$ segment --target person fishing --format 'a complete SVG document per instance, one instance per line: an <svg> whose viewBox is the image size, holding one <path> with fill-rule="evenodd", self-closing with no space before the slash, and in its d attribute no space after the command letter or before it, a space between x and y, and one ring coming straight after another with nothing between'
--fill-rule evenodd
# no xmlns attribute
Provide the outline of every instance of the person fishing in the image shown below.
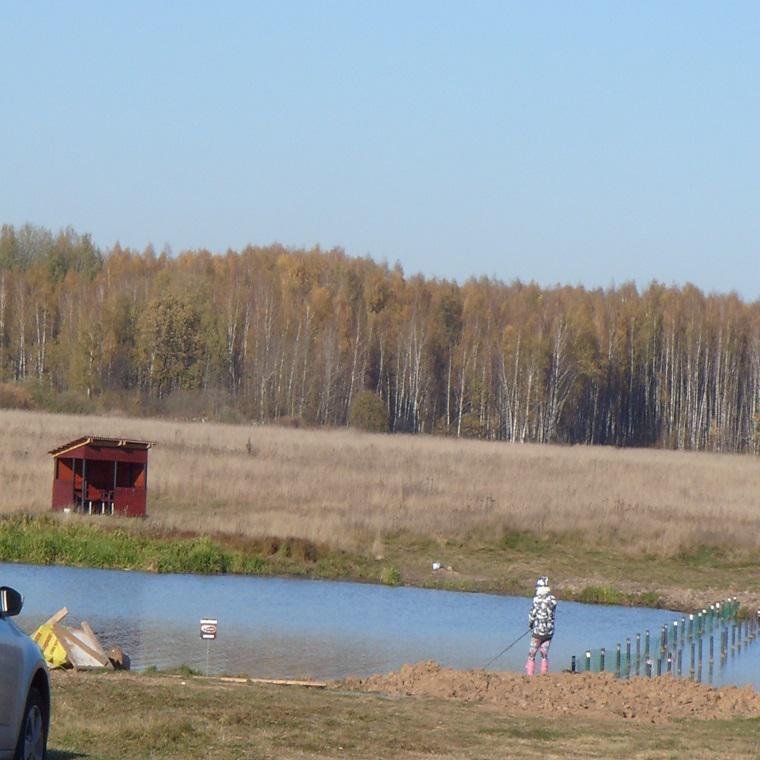
<svg viewBox="0 0 760 760"><path fill-rule="evenodd" d="M557 604L556 598L552 595L547 576L542 576L537 579L534 599L528 617L528 624L532 632L528 657L525 668L528 677L534 675L535 669L535 659L538 651L541 655L541 674L547 674L549 669L548 653L555 628L555 612Z"/></svg>

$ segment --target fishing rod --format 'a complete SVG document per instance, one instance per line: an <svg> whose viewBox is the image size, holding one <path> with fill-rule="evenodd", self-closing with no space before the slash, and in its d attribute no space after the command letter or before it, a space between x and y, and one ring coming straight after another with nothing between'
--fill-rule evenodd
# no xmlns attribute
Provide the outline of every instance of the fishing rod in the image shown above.
<svg viewBox="0 0 760 760"><path fill-rule="evenodd" d="M483 666L483 669L487 668L487 667L504 654L522 639L528 634L531 633L532 629L528 629L517 638Z"/></svg>

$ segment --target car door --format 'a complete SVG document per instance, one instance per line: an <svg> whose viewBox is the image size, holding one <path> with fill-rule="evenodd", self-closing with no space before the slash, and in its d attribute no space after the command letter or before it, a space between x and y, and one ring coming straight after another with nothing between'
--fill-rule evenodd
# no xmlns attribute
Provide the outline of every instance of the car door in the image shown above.
<svg viewBox="0 0 760 760"><path fill-rule="evenodd" d="M21 676L22 653L19 647L19 637L14 625L10 620L0 614L0 752L14 749L16 739L15 735L19 712L24 707L17 704L19 697L19 680Z"/></svg>

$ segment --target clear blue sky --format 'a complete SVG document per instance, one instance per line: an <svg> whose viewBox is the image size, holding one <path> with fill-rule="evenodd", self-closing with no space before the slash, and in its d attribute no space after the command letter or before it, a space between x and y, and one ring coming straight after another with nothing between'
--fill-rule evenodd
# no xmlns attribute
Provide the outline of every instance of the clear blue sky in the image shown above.
<svg viewBox="0 0 760 760"><path fill-rule="evenodd" d="M692 282L708 291L736 290L748 301L760 297L760 2L486 2L402 1L140 2L18 2L0 4L0 222L38 224L55 230L70 224L102 245L205 247L215 251L277 241L290 246L343 246L349 254L402 263L404 270L463 280L472 274L601 287L628 281Z"/></svg>

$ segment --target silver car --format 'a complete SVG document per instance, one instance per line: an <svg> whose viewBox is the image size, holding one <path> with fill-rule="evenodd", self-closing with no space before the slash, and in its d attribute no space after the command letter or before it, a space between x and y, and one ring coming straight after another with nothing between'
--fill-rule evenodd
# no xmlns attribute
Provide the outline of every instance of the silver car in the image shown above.
<svg viewBox="0 0 760 760"><path fill-rule="evenodd" d="M45 760L50 714L50 693L49 678L46 664L39 648L10 618L20 612L23 605L23 597L14 589L2 586L0 590L0 760Z"/></svg>

